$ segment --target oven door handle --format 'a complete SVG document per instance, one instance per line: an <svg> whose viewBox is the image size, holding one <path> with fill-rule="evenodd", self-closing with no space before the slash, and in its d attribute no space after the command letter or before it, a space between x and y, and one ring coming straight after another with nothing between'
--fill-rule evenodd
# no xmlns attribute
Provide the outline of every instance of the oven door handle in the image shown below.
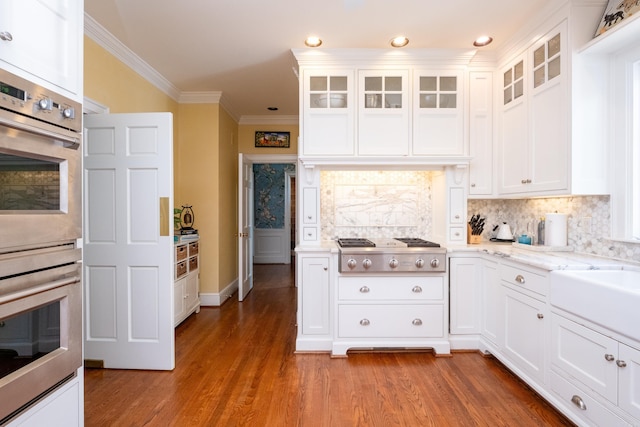
<svg viewBox="0 0 640 427"><path fill-rule="evenodd" d="M0 304L2 304L30 296L34 294L45 292L54 289L69 285L80 282L80 276L74 275L75 276L66 277L48 282L47 283L31 287L5 295L0 296Z"/></svg>
<svg viewBox="0 0 640 427"><path fill-rule="evenodd" d="M56 131L52 131L39 126L23 122L26 118L25 117L8 113L13 117L6 117L8 112L2 111L0 109L0 124L8 127L34 134L56 139L62 141L65 148L76 149L80 146L80 139L78 133L61 128Z"/></svg>

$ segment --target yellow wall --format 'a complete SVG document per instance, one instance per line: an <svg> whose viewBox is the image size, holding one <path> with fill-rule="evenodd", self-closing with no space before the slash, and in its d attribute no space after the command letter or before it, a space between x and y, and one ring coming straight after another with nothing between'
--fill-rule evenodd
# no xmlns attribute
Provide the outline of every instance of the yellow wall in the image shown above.
<svg viewBox="0 0 640 427"><path fill-rule="evenodd" d="M89 38L85 36L84 69L84 96L108 107L112 113L136 112L171 112L174 116L174 206L192 205L195 215L195 226L201 235L200 264L200 292L206 294L216 294L235 281L238 275L237 264L238 240L237 236L238 153L280 155L297 154L298 125L240 125L218 104L179 104ZM253 144L256 130L263 131L289 131L291 144L289 148L258 148Z"/></svg>
<svg viewBox="0 0 640 427"><path fill-rule="evenodd" d="M297 155L297 150L299 129L298 125L250 125L239 125L238 152L245 154L283 155ZM286 131L290 132L290 148L255 147L255 131Z"/></svg>

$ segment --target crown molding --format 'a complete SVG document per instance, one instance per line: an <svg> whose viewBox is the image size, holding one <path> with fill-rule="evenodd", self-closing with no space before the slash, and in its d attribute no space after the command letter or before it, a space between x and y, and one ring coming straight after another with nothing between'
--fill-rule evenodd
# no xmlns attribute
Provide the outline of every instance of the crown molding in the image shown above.
<svg viewBox="0 0 640 427"><path fill-rule="evenodd" d="M132 51L85 12L84 17L84 34L90 38L114 56L163 92L176 101L178 101L180 96L180 90Z"/></svg>

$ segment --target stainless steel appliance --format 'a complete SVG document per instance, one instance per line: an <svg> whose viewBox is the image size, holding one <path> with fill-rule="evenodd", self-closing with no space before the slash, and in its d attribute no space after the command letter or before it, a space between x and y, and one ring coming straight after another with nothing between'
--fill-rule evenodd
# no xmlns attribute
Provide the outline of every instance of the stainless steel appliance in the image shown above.
<svg viewBox="0 0 640 427"><path fill-rule="evenodd" d="M82 365L82 320L81 251L76 244L81 235L81 105L0 69L0 425L4 424L73 376Z"/></svg>
<svg viewBox="0 0 640 427"><path fill-rule="evenodd" d="M81 236L81 153L79 149L81 140L82 112L80 104L0 69L0 237L0 252L39 246L76 239Z"/></svg>
<svg viewBox="0 0 640 427"><path fill-rule="evenodd" d="M358 238L346 238L336 240L340 248L339 267L339 273L377 273L386 272L411 273L422 272L441 273L446 271L446 249L436 243L417 238L370 239Z"/></svg>

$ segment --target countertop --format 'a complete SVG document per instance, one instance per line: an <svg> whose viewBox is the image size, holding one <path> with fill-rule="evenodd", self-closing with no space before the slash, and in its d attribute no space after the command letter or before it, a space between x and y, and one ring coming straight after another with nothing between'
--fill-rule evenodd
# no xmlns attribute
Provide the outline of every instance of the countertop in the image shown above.
<svg viewBox="0 0 640 427"><path fill-rule="evenodd" d="M619 269L640 270L640 263L575 252L566 248L546 248L534 247L528 248L524 245L505 243L485 242L481 244L447 245L448 255L456 256L457 254L472 253L479 253L510 260L549 271L556 270ZM299 246L295 249L297 253L312 252L339 252L338 247L334 241L325 241L317 246Z"/></svg>

